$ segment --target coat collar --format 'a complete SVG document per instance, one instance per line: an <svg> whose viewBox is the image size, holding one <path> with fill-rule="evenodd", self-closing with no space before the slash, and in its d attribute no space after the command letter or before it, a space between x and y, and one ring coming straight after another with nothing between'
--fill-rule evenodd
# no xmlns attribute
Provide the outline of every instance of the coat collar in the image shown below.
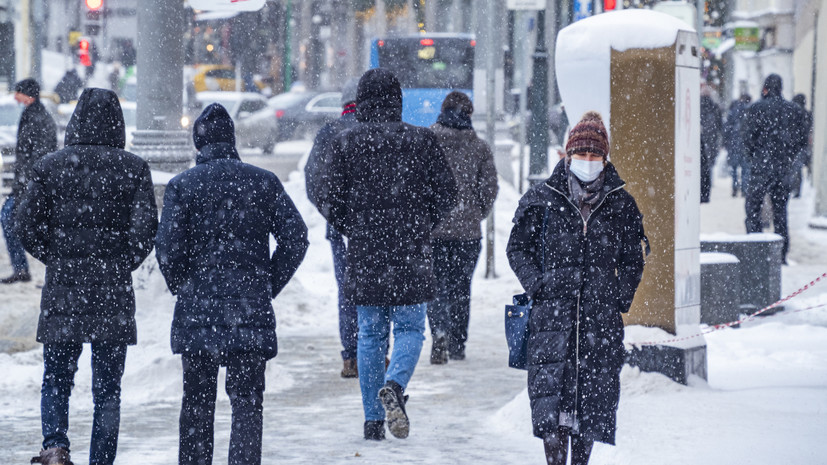
<svg viewBox="0 0 827 465"><path fill-rule="evenodd" d="M200 164L215 160L227 159L240 161L240 157L234 145L227 143L214 143L203 146L196 156L196 164Z"/></svg>

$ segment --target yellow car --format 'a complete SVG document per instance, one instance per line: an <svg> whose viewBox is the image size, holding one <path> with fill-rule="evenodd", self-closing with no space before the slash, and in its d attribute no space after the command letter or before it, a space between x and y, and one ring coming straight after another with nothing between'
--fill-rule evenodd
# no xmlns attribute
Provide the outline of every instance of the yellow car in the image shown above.
<svg viewBox="0 0 827 465"><path fill-rule="evenodd" d="M236 72L234 67L227 65L202 65L196 68L196 72L193 77L193 81L195 92L214 91L236 91ZM265 84L258 80L254 80L255 84L259 90L264 88ZM243 83L239 83L241 90L243 90Z"/></svg>

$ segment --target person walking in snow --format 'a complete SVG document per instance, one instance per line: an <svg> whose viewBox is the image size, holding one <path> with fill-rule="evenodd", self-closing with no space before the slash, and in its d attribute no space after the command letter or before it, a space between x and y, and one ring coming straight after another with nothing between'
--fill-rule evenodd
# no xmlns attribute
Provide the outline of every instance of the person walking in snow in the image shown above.
<svg viewBox="0 0 827 465"><path fill-rule="evenodd" d="M700 142L701 152L701 195L700 199L701 203L708 203L710 200L710 196L712 184L712 173L719 150L720 146L720 136L723 124L721 111L718 105L713 98L713 90L710 86L703 84L701 90L700 107L701 129L701 138Z"/></svg>
<svg viewBox="0 0 827 465"><path fill-rule="evenodd" d="M529 323L528 362L528 385L534 435L543 439L548 464L565 465L571 439L572 464L587 464L594 440L614 445L617 409L620 393L619 373L624 362L624 328L621 314L628 311L642 276L644 261L641 241L645 240L641 213L614 166L606 158L609 153L607 132L599 114L588 111L570 132L566 147L566 154L546 181L531 188L519 202L507 248L509 264L533 302Z"/></svg>
<svg viewBox="0 0 827 465"><path fill-rule="evenodd" d="M357 306L359 332L357 354L360 385L365 418L364 437L370 440L384 440L384 422L395 437L404 439L410 433L404 393L412 376L423 345L427 304L434 296L431 233L456 203L456 184L432 130L401 122L402 94L398 79L389 71L380 68L367 71L360 79L357 91L357 119L361 124L339 133L332 142L332 157L323 174L330 189L320 200L320 209L330 224L348 238L346 289L348 299ZM391 325L394 333L393 351L386 372L385 361Z"/></svg>
<svg viewBox="0 0 827 465"><path fill-rule="evenodd" d="M792 101L803 110L803 130L806 136L806 142L798 151L793 162L791 178L791 189L793 197L798 198L801 196L801 190L803 178L802 173L802 169L806 167L809 172L812 155L812 113L806 109L806 95L799 93L794 96Z"/></svg>
<svg viewBox="0 0 827 465"><path fill-rule="evenodd" d="M321 183L323 169L330 161L332 139L340 132L358 124L356 117L356 94L358 79L354 78L347 82L342 91L341 101L343 110L340 118L323 126L316 137L305 167L306 191L311 202L318 208L320 204L319 200L331 187ZM340 375L344 378L358 378L357 349L357 340L358 330L356 306L348 300L345 289L345 281L347 265L346 256L347 251L344 236L328 223L326 231L326 237L330 243L333 257L334 272L338 290L339 332L342 345L343 368Z"/></svg>
<svg viewBox="0 0 827 465"><path fill-rule="evenodd" d="M236 150L233 121L223 106L214 103L207 106L193 124L193 139L197 151L196 166L174 177L166 187L162 215L156 239L156 254L161 271L172 294L177 296L171 332L172 351L182 356L183 376L183 396L179 425L179 465L212 464L214 415L219 366L226 366L226 389L233 411L228 464L258 465L261 461L263 396L266 362L277 355L276 322L272 302L292 277L303 259L308 246L306 224L275 174L242 162ZM270 235L276 239L275 252L270 253Z"/></svg>
<svg viewBox="0 0 827 465"><path fill-rule="evenodd" d="M70 465L70 444L67 434L70 395L84 343L92 344L92 387L94 410L89 458L91 464L112 464L115 460L119 432L121 383L128 345L136 345L135 299L131 276L152 250L158 220L150 169L145 160L125 150L125 123L117 96L111 90L88 88L82 94L66 129L65 148L42 158L32 168L29 186L18 207L17 232L26 250L46 265L46 278L41 300L41 310L36 339L43 344L44 369L41 404L43 450L31 463Z"/></svg>
<svg viewBox="0 0 827 465"><path fill-rule="evenodd" d="M731 103L723 130L724 145L727 151L727 161L732 179L732 197L737 196L739 191L743 194L746 192L749 179L749 166L745 159L745 151L743 139L743 120L746 114L746 111L751 101L749 94L742 94L739 98Z"/></svg>
<svg viewBox="0 0 827 465"><path fill-rule="evenodd" d="M482 237L480 224L490 212L498 191L497 176L493 155L487 144L477 136L471 124L472 100L463 92L453 91L446 96L436 123L430 127L436 135L457 185L458 201L456 205L446 217L431 233L431 239L436 285L434 300L429 303L427 311L433 342L430 358L431 364L445 364L449 359L462 361L465 357L465 344L468 338L471 286L472 276L480 254Z"/></svg>
<svg viewBox="0 0 827 465"><path fill-rule="evenodd" d="M7 198L0 212L0 220L12 267L12 275L0 280L0 284L9 284L19 282L27 282L31 280L26 253L15 230L15 210L26 191L32 167L39 158L57 149L56 123L39 99L40 86L34 79L28 78L15 84L15 100L25 106L19 121L15 152L14 175L11 194Z"/></svg>
<svg viewBox="0 0 827 465"><path fill-rule="evenodd" d="M769 195L773 216L774 232L783 238L782 260L785 264L789 245L789 237L787 223L787 205L791 190L791 177L795 156L807 145L806 116L805 111L793 102L785 100L782 94L783 79L777 74L770 74L765 80L762 91L762 98L750 106L744 121L745 126L744 141L747 158L750 164L750 179L745 204L745 224L747 233L762 232L761 209L765 196Z"/></svg>

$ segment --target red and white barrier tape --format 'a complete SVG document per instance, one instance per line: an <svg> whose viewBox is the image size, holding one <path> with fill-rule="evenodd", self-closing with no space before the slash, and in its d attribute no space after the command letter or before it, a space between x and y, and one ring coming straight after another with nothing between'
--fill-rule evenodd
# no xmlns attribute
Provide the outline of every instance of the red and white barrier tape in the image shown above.
<svg viewBox="0 0 827 465"><path fill-rule="evenodd" d="M827 271L792 293L774 303L767 306L739 320L710 326L695 334L666 340L641 342L632 342L631 345L636 346L661 345L679 342L695 338L722 329L743 323L750 320L763 313L797 296L811 288L818 282L827 277ZM827 304L821 304L797 310L791 313L827 306Z"/></svg>

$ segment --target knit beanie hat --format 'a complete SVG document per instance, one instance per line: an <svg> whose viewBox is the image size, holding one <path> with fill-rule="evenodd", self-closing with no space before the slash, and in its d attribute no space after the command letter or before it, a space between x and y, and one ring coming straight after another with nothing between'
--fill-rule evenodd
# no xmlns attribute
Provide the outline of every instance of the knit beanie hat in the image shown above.
<svg viewBox="0 0 827 465"><path fill-rule="evenodd" d="M607 132L600 114L594 111L588 111L575 126L571 129L566 146L566 152L568 156L577 153L591 152L605 157L609 152L609 144Z"/></svg>
<svg viewBox="0 0 827 465"><path fill-rule="evenodd" d="M36 99L39 97L40 87L38 83L35 79L30 78L26 78L16 83L15 87L15 91Z"/></svg>
<svg viewBox="0 0 827 465"><path fill-rule="evenodd" d="M231 117L223 106L217 103L212 103L206 107L193 124L193 139L195 147L198 150L207 145L217 143L226 143L235 145L234 124Z"/></svg>

